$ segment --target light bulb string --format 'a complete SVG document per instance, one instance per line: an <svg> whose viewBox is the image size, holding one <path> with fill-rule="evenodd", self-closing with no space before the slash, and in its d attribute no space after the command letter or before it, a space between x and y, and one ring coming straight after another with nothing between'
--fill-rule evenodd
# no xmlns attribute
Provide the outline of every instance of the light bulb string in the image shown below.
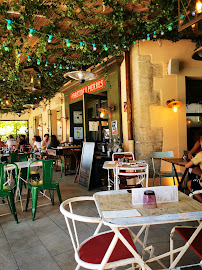
<svg viewBox="0 0 202 270"><path fill-rule="evenodd" d="M69 47L70 47L72 43L73 45L80 44L80 48L82 48L81 51L85 44L93 47L94 48L95 48L97 44L97 46L102 46L105 51L107 47L106 43L102 43L93 41L93 43L88 42L84 41L80 41L73 39L67 38L63 38L56 35L47 34L43 32L37 30L24 26L23 26L26 30L31 31L31 35L34 36L34 33L41 34L39 35L47 36L50 45L51 41L52 43L52 38L55 38L59 40L62 40L64 44L66 41L66 45L69 42L70 46L67 45ZM157 35L156 30L151 33L147 33L147 37L146 38L150 37L150 35L158 36ZM167 29L171 26L176 22L179 20L177 19L171 23L169 23L166 27ZM14 22L12 20L8 20L11 21L10 24L11 26L11 23L23 27L22 26L20 23ZM113 47L117 46L115 45L117 44L113 44ZM125 47L125 46L123 43L122 45ZM156 39L157 39L157 37L153 38ZM161 28L161 32L163 31ZM134 37L134 41L133 41L134 43L135 39ZM138 42L139 40L136 39ZM145 39L140 39L143 40ZM28 35L30 35L29 33ZM8 25L8 22L7 23ZM161 33L160 34L161 36Z"/></svg>

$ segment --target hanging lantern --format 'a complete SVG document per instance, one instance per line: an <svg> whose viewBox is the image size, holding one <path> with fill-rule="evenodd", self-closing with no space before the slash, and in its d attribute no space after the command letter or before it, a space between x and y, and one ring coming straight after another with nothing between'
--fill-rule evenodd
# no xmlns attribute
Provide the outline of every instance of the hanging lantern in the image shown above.
<svg viewBox="0 0 202 270"><path fill-rule="evenodd" d="M23 69L23 89L34 91L42 89L41 88L41 78L40 73L35 70L33 69L35 68L26 68L28 69Z"/></svg>
<svg viewBox="0 0 202 270"><path fill-rule="evenodd" d="M11 108L13 104L10 99L8 95L5 93L4 93L0 99L0 108L2 109L6 109Z"/></svg>

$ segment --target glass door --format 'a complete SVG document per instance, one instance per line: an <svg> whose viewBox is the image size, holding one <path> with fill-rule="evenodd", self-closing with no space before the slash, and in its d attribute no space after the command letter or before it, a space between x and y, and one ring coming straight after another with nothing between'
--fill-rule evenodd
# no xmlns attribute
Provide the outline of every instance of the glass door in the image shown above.
<svg viewBox="0 0 202 270"><path fill-rule="evenodd" d="M83 98L83 108L84 128L84 141L95 141L99 142L103 141L103 137L105 137L106 131L107 128L108 130L108 118L107 107L107 94L106 92L104 93L99 94L101 95L96 95L84 93ZM98 109L99 109L101 108L105 109L105 114L101 113Z"/></svg>

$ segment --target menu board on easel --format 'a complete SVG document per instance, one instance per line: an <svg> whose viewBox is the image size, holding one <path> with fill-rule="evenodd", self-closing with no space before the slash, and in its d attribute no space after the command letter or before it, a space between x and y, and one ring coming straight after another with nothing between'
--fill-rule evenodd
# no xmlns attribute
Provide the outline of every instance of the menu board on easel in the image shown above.
<svg viewBox="0 0 202 270"><path fill-rule="evenodd" d="M82 187L87 190L89 190L91 174L92 165L93 163L93 159L95 144L94 142L84 142L83 145L82 149L82 153L80 167L79 179L78 184Z"/></svg>

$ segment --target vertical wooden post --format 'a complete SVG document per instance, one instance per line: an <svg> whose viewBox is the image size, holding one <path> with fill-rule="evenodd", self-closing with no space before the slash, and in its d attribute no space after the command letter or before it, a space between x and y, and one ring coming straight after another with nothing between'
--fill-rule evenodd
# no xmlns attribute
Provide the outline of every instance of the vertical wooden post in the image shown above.
<svg viewBox="0 0 202 270"><path fill-rule="evenodd" d="M130 51L126 51L125 54L126 73L126 85L127 103L127 114L128 132L128 140L132 140L133 138L132 120L132 105L131 82L130 65Z"/></svg>

